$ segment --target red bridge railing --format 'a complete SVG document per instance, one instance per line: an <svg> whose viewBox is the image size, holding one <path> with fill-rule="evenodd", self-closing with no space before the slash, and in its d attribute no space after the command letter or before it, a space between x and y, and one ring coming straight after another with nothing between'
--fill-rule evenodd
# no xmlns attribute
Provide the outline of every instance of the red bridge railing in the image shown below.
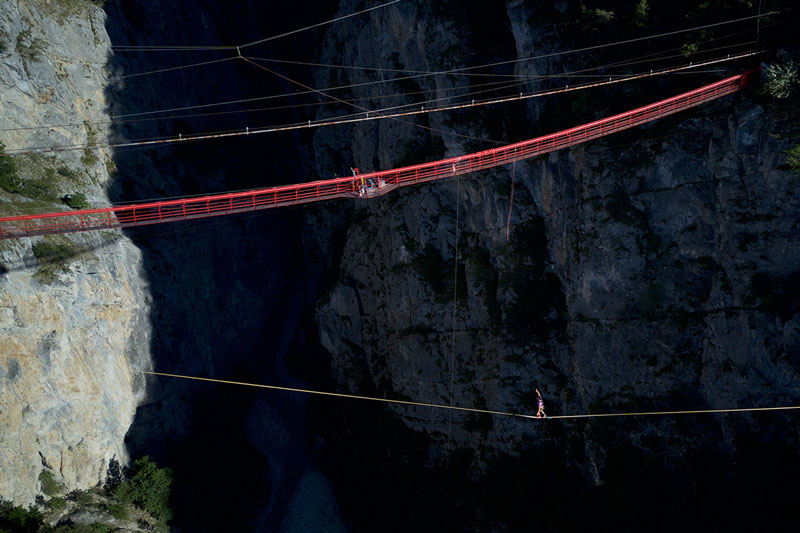
<svg viewBox="0 0 800 533"><path fill-rule="evenodd" d="M581 143L649 122L741 90L755 70L731 77L649 105L552 134L497 148L422 164L363 174L357 177L346 177L238 192L105 208L8 217L0 217L0 239L27 237L40 235L137 226L224 215L354 196L361 194L375 196L403 186L461 175L533 157ZM365 189L364 183L372 183L372 187Z"/></svg>

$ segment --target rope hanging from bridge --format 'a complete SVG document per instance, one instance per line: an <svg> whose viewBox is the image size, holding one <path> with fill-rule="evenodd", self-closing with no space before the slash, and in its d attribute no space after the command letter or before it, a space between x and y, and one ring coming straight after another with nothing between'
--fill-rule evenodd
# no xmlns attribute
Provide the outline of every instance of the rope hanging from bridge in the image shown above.
<svg viewBox="0 0 800 533"><path fill-rule="evenodd" d="M442 404L366 396L289 387L235 381L150 371L134 371L139 374L183 379L249 387L330 397L334 397L420 407L426 407L449 410L451 413L455 411L539 420L554 420L653 416L715 414L755 412L800 410L800 406L785 406L738 408L651 411L609 413L595 413L564 415L549 415L545 418L537 418L536 415L495 410L473 408Z"/></svg>

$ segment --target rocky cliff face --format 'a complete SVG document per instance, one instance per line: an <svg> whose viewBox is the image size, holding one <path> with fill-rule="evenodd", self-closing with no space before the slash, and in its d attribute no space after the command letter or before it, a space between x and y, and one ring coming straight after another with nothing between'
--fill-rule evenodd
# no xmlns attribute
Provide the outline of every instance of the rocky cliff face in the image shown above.
<svg viewBox="0 0 800 533"><path fill-rule="evenodd" d="M328 238L329 249L314 241L310 261L324 263L322 256L334 256L335 281L317 309L321 343L331 352L333 377L344 391L518 413L535 413L534 386L542 391L549 414L567 414L784 405L795 403L800 389L797 223L800 213L796 176L782 165L794 131L798 107L761 99L754 89L638 129L530 161L453 180L406 189L376 200L356 201L346 210L347 229ZM466 468L479 473L500 453L519 457L529 446L559 449L564 463L575 464L590 486L598 486L617 474L620 445L672 471L685 465L684 458L713 447L719 458L735 456L744 436L761 433L765 442L798 442L797 430L775 430L775 420L745 415L734 418L658 419L601 426L590 424L543 425L511 419L456 415L419 408L389 407L409 428L424 435L431 465L455 448L467 452ZM331 29L323 62L341 56L344 63L426 71L509 58L438 58L431 51L479 49L478 25L499 40L510 39L519 58L551 51L552 26L522 2L512 1L500 19L407 3L387 10L353 31ZM556 109L543 100L528 106L511 104L474 114L429 115L424 124L438 130L430 133L390 121L357 126L339 136L319 133L315 144L318 166L354 166L366 171L474 151L476 142L439 131L512 142L543 133L540 118L563 127L581 122L557 123ZM455 76L420 77L413 80L428 98L446 98ZM532 75L562 71L576 64L564 58L517 64L517 73ZM653 100L680 92L681 88L667 82L647 85ZM642 99L635 88L619 88L616 93L594 92L601 108L615 95ZM372 80L370 72L348 71L335 80L342 85ZM322 214L308 221L311 233L330 226L336 215ZM394 92L391 88L353 88L353 96L363 98ZM397 103L383 98L376 107ZM342 12L354 7L343 1Z"/></svg>
<svg viewBox="0 0 800 533"><path fill-rule="evenodd" d="M141 271L141 252L118 232L104 233L0 242L0 466L0 495L21 504L31 503L40 490L37 479L42 470L50 470L67 489L85 489L105 480L106 467L113 457L124 463L128 457L123 441L143 391L143 380L132 373L132 367L145 368L149 363L148 287ZM30 147L92 143L104 139L108 132L104 88L110 79L105 69L110 43L105 30L105 14L91 2L49 2L32 0L0 3L0 78L3 88L0 106L0 139L10 151ZM84 193L89 205L107 205L106 189L113 166L108 152L97 149L50 155L15 156L25 191L22 195L0 192L0 209L5 216L39 210L69 209L58 199L68 194Z"/></svg>

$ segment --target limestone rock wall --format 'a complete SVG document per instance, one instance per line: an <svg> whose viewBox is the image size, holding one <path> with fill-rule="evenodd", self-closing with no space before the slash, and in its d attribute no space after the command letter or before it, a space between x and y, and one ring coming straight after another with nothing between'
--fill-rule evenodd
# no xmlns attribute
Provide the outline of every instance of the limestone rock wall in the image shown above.
<svg viewBox="0 0 800 533"><path fill-rule="evenodd" d="M20 504L31 503L41 490L37 476L47 468L67 490L89 488L105 480L107 464L115 457L124 464L127 458L123 440L144 390L142 378L133 374L132 367L149 367L150 326L148 316L148 288L141 272L141 253L122 233L110 231L81 235L0 241L0 487L0 496ZM0 139L11 150L43 146L83 144L102 141L108 133L104 86L112 82L106 69L110 43L106 33L104 12L91 2L54 2L43 0L24 0L0 3ZM0 192L0 213L7 215L37 211L69 209L57 199L69 193L84 192L89 205L108 205L105 189L114 170L111 154L102 150L78 151L50 154L15 156L21 180L47 188L37 195ZM50 245L50 254L39 248L38 255L32 250L37 243Z"/></svg>

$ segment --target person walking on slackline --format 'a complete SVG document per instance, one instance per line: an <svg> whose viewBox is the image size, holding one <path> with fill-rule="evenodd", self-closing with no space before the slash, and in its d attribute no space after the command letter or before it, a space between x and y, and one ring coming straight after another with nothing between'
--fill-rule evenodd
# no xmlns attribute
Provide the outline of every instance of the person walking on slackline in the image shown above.
<svg viewBox="0 0 800 533"><path fill-rule="evenodd" d="M545 418L547 417L544 411L544 406L542 397L538 389L536 387L535 391L537 395L537 400L538 410L535 416L537 418Z"/></svg>

